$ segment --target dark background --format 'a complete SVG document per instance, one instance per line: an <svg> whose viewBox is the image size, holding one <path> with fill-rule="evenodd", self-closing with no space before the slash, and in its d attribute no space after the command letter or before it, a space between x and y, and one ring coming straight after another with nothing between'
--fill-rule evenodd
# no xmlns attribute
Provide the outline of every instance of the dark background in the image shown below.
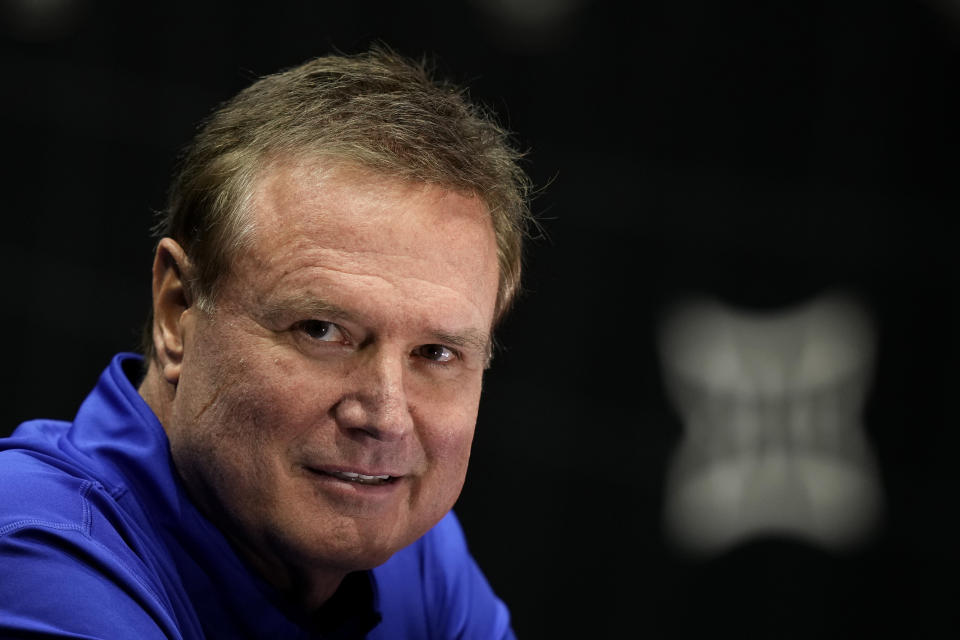
<svg viewBox="0 0 960 640"><path fill-rule="evenodd" d="M932 637L955 621L958 569L956 510L958 348L957 172L960 167L960 3L948 1L820 0L775 2L550 0L370 3L273 1L256 7L225 1L144 3L84 0L1 0L0 47L4 231L0 236L3 302L2 433L33 416L69 419L114 351L134 349L149 296L152 212L160 208L177 151L213 107L261 75L331 51L358 52L380 39L406 55L435 55L444 74L471 86L471 96L495 109L528 153L528 169L542 191L533 204L545 230L529 249L525 299L498 334L504 347L488 375L470 474L458 509L477 560L512 611L520 638L700 637L706 631L745 637L868 637L885 630L897 637ZM887 521L873 545L840 557L790 540L756 540L709 562L687 561L666 547L660 529L663 478L682 428L665 399L655 356L654 325L661 306L680 291L701 290L747 308L778 308L839 285L867 299L880 329L878 368L865 417L887 495Z"/></svg>

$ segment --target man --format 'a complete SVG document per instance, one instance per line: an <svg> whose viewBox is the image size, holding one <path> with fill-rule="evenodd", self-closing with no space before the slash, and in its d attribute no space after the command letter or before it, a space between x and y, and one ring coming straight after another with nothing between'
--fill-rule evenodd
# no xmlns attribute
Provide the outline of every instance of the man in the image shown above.
<svg viewBox="0 0 960 640"><path fill-rule="evenodd" d="M325 57L259 81L216 111L188 150L173 186L153 267L153 306L142 365L136 356L117 356L71 423L28 421L0 446L0 636L94 638L512 638L507 613L470 557L451 509L464 481L492 328L509 306L518 285L528 184L502 131L453 89L434 83L422 69L386 51L355 57Z"/></svg>

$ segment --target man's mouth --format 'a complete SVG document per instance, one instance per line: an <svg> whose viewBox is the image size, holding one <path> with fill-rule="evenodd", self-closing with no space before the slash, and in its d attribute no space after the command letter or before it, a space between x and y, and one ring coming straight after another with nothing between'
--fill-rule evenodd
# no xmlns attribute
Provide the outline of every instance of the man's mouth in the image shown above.
<svg viewBox="0 0 960 640"><path fill-rule="evenodd" d="M338 479L350 482L369 485L380 485L389 483L397 479L389 475L366 475L358 473L345 471L322 471L326 474Z"/></svg>

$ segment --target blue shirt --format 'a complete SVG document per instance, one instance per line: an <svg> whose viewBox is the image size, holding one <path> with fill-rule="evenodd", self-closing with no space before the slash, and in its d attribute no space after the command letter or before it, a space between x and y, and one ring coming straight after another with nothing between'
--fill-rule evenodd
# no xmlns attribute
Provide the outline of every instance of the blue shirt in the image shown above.
<svg viewBox="0 0 960 640"><path fill-rule="evenodd" d="M138 356L120 355L114 358L72 423L36 419L20 426L9 439L0 439L0 637L56 637L148 640L158 638L364 638L388 640L443 638L513 638L505 605L496 598L468 551L461 528L451 511L429 532L373 571L351 574L324 609L341 607L343 615L329 632L310 631L306 620L241 561L220 531L195 509L172 470L167 438L161 424L133 386L141 365Z"/></svg>

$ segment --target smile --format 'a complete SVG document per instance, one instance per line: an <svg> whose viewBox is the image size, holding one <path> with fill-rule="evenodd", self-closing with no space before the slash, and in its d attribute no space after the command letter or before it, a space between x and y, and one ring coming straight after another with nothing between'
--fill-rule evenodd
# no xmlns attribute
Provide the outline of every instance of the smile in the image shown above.
<svg viewBox="0 0 960 640"><path fill-rule="evenodd" d="M354 472L338 471L325 471L326 474L338 479L361 484L376 485L385 484L395 479L391 476L387 475L366 475Z"/></svg>

